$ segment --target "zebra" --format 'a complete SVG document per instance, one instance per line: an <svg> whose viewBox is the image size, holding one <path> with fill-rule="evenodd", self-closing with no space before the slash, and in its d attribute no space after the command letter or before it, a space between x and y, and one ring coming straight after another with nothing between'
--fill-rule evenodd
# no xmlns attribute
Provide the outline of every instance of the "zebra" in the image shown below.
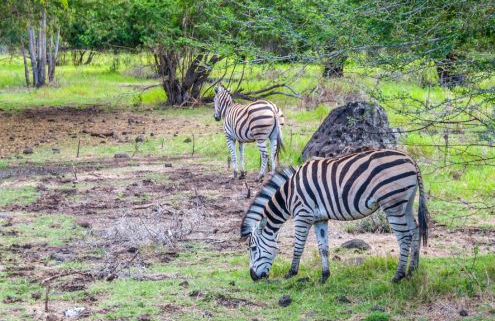
<svg viewBox="0 0 495 321"><path fill-rule="evenodd" d="M321 281L325 282L329 276L328 249L328 220L356 220L370 215L380 207L385 213L389 223L396 236L400 249L400 255L397 269L392 281L397 282L406 276L406 268L411 248L411 258L408 273L410 277L419 264L420 244L420 237L426 247L428 236L428 224L429 218L421 173L416 163L408 155L398 151L384 149L382 150L370 150L347 155L337 158L318 158L307 161L297 170L291 167L278 170L262 188L249 207L242 221L241 228L241 239L249 238L250 274L254 281L268 276L271 266L276 255L278 232L284 222L293 216L295 227L295 239L292 264L285 278L292 277L298 273L300 260L310 228L314 226L322 263ZM418 213L419 229L413 214L413 203L419 186L419 204Z"/></svg>
<svg viewBox="0 0 495 321"><path fill-rule="evenodd" d="M265 100L259 100L247 105L235 104L229 89L219 86L214 89L215 93L214 102L214 117L216 121L220 121L223 116L224 120L224 131L228 147L231 154L234 170L234 178L236 178L238 173L236 150L236 141L239 142L240 165L241 169L239 179L245 178L246 173L244 169L244 151L245 143L252 142L256 142L262 160L257 180L262 180L268 161L268 154L266 148L266 140L270 139L271 153L272 175L275 171L275 158L279 156L280 149L283 148L281 126L284 122L284 118L280 109L274 104Z"/></svg>

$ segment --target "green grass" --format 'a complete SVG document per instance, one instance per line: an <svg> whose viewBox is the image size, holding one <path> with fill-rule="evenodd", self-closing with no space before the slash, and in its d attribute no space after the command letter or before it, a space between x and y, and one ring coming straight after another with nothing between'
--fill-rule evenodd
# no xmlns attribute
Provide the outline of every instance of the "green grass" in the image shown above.
<svg viewBox="0 0 495 321"><path fill-rule="evenodd" d="M27 217L27 222L17 224L13 227L5 230L15 230L18 234L10 237L7 232L7 236L3 238L2 243L4 245L29 243L30 244L42 244L50 246L58 246L67 244L73 240L82 237L82 229L75 224L75 219L72 217L61 215L34 215L31 217L29 213L23 214L22 215Z"/></svg>
<svg viewBox="0 0 495 321"><path fill-rule="evenodd" d="M8 188L0 187L0 206L3 206L11 204L19 204L17 205L28 204L34 202L38 198L39 194L36 189L32 186L23 186L25 187L13 188Z"/></svg>
<svg viewBox="0 0 495 321"><path fill-rule="evenodd" d="M103 307L115 310L95 318L133 318L146 313L160 315L160 305L167 304L178 307L177 317L182 320L193 320L199 318L207 311L217 320L250 320L254 319L271 320L300 320L306 313L317 319L344 320L356 315L362 315L362 320L384 320L388 318L395 320L409 320L408 316L420 306L444 296L471 297L495 290L493 283L495 257L491 255L463 261L459 258L441 259L423 259L421 268L412 280L393 285L390 281L395 271L396 258L368 258L362 265L350 266L337 262L332 262L330 279L323 285L319 283L319 259L315 258L305 262L299 275L291 280L286 280L282 277L289 267L289 261L277 259L272 271L270 280L254 283L249 279L247 255L218 253L205 250L198 250L191 253L186 253L168 265L154 266L152 270L157 273L167 273L171 275L179 275L177 279L141 282L127 279L118 280L111 284L102 282L94 285L90 290L97 295L105 294L105 299L99 304ZM293 301L289 307L283 308L277 304L282 295L289 295ZM342 303L337 299L342 296L347 297L352 303ZM238 303L239 307L229 307L225 300ZM189 287L184 289L179 283L188 279ZM310 281L305 283L297 282L302 277L309 277ZM373 311L378 304L385 312Z"/></svg>
<svg viewBox="0 0 495 321"><path fill-rule="evenodd" d="M31 107L70 105L74 107L85 106L93 104L103 104L109 106L118 106L123 105L130 106L140 102L139 95L142 87L158 83L154 80L145 80L130 76L118 70L111 70L108 66L100 65L90 65L76 66L70 65L57 67L56 80L47 86L36 90L26 88L23 72L22 60L15 57L12 61L4 59L0 60L0 110L9 111L21 111L26 108ZM165 96L157 89L142 94L142 102L156 104Z"/></svg>
<svg viewBox="0 0 495 321"><path fill-rule="evenodd" d="M50 301L52 307L62 306L53 302L64 302L63 306L84 306L89 295L99 298L88 320L136 320L145 313L156 319L172 310L175 320L194 320L208 316L215 320L299 320L303 318L318 319L346 320L352 317L358 320L409 320L418 313L426 317L428 304L443 299L476 302L481 297L489 297L495 292L495 255L478 256L474 253L450 258L434 258L422 257L420 268L412 279L396 284L390 282L396 267L397 259L392 257L368 257L359 265L350 265L341 261L331 260L331 278L324 284L319 283L320 261L316 252L303 260L299 275L289 280L282 278L291 265L287 257L276 257L269 281L251 282L248 271L248 256L242 251L220 252L196 243L188 243L174 260L166 264L155 264L143 269L130 268L127 272L147 275L164 274L170 277L157 281L138 281L131 278L120 278L110 282L99 280L89 284L87 289L68 293L52 290ZM15 244L29 243L35 245L62 246L84 240L84 232L74 224L74 219L63 215L45 215L32 217L28 214L24 214L30 222L13 225L20 232ZM4 311L13 305L1 302L8 296L22 299L15 314L0 313L3 320L15 320L21 315L28 319L31 313L25 306L36 304L31 294L44 291L39 284L28 277L8 275L14 268L9 258L19 258L9 253L2 262L3 267L0 271L0 311ZM488 312L494 307L482 304L474 310L470 309L471 320L493 320ZM71 261L57 265L52 265L52 273L69 269L83 270L88 269L84 262ZM277 303L283 294L292 297L292 303L283 309ZM13 240L6 234L0 234L0 244L9 247ZM92 249L92 253L103 255L102 250ZM351 303L342 303L341 296L346 297ZM309 282L299 282L298 278L309 278ZM180 285L186 279L189 286ZM160 247L149 250L161 252Z"/></svg>

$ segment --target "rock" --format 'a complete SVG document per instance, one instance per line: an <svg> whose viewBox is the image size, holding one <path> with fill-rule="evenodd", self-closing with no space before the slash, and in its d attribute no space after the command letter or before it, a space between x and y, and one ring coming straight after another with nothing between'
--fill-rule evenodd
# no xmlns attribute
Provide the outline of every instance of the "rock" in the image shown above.
<svg viewBox="0 0 495 321"><path fill-rule="evenodd" d="M290 305L292 301L291 297L287 295L283 295L279 300L278 304L282 307L286 307Z"/></svg>
<svg viewBox="0 0 495 321"><path fill-rule="evenodd" d="M40 191L47 191L48 189L48 187L47 186L43 184L39 184L38 186L37 184L37 190Z"/></svg>
<svg viewBox="0 0 495 321"><path fill-rule="evenodd" d="M52 148L52 153L55 154L60 154L60 149L58 148Z"/></svg>
<svg viewBox="0 0 495 321"><path fill-rule="evenodd" d="M150 315L148 314L141 314L143 315L139 315L137 318L138 321L151 321L152 319Z"/></svg>
<svg viewBox="0 0 495 321"><path fill-rule="evenodd" d="M23 151L23 154L33 154L33 148L32 148L28 146L26 146Z"/></svg>
<svg viewBox="0 0 495 321"><path fill-rule="evenodd" d="M191 138L187 138L182 142L186 143L190 143L192 141Z"/></svg>
<svg viewBox="0 0 495 321"><path fill-rule="evenodd" d="M186 280L178 284L184 288L188 288L189 284L190 283Z"/></svg>
<svg viewBox="0 0 495 321"><path fill-rule="evenodd" d="M75 308L70 308L64 311L63 313L66 318L77 318L79 317L85 312L86 308L82 307L73 307Z"/></svg>
<svg viewBox="0 0 495 321"><path fill-rule="evenodd" d="M116 153L114 156L115 159L130 159L130 156L126 153Z"/></svg>
<svg viewBox="0 0 495 321"><path fill-rule="evenodd" d="M397 134L398 130L390 128L386 112L382 107L375 103L359 102L350 102L345 105L332 110L311 138L305 147L301 156L304 161L314 156L319 157L334 157L367 149L392 148L396 147Z"/></svg>
<svg viewBox="0 0 495 321"><path fill-rule="evenodd" d="M132 246L128 248L127 251L127 252L131 253L135 253L138 252L138 248L136 247Z"/></svg>
<svg viewBox="0 0 495 321"><path fill-rule="evenodd" d="M172 167L172 163L166 163L165 162L164 167Z"/></svg>
<svg viewBox="0 0 495 321"><path fill-rule="evenodd" d="M12 219L12 216L4 212L0 212L0 219L4 219L8 220Z"/></svg>
<svg viewBox="0 0 495 321"><path fill-rule="evenodd" d="M342 295L340 297L339 295L336 299L337 302L342 303L351 303L351 302L346 296Z"/></svg>
<svg viewBox="0 0 495 321"><path fill-rule="evenodd" d="M52 313L50 313L46 315L46 321L58 321L62 320L62 318L56 314Z"/></svg>
<svg viewBox="0 0 495 321"><path fill-rule="evenodd" d="M34 292L36 293L32 293L31 296L34 300L39 300L41 297L41 293L39 292Z"/></svg>
<svg viewBox="0 0 495 321"><path fill-rule="evenodd" d="M90 228L91 226L91 225L88 221L80 219L78 219L77 221L76 219L76 224L81 227L86 228Z"/></svg>
<svg viewBox="0 0 495 321"><path fill-rule="evenodd" d="M63 254L57 253L53 253L50 255L50 259L58 262L63 262L67 259L66 258Z"/></svg>
<svg viewBox="0 0 495 321"><path fill-rule="evenodd" d="M204 317L211 318L214 316L211 312L207 311L204 311L203 314Z"/></svg>
<svg viewBox="0 0 495 321"><path fill-rule="evenodd" d="M379 305L374 305L371 309L371 311L384 312L386 311L385 308Z"/></svg>
<svg viewBox="0 0 495 321"><path fill-rule="evenodd" d="M341 246L341 248L349 249L368 250L371 248L369 244L362 240L358 239L353 239L343 243Z"/></svg>
<svg viewBox="0 0 495 321"><path fill-rule="evenodd" d="M8 304L19 302L22 302L22 299L18 297L12 296L9 296L5 297L2 301L3 303Z"/></svg>
<svg viewBox="0 0 495 321"><path fill-rule="evenodd" d="M145 140L144 136L140 135L135 138L135 142L144 142Z"/></svg>
<svg viewBox="0 0 495 321"><path fill-rule="evenodd" d="M468 316L468 312L464 309L462 309L459 311L459 315L464 317Z"/></svg>

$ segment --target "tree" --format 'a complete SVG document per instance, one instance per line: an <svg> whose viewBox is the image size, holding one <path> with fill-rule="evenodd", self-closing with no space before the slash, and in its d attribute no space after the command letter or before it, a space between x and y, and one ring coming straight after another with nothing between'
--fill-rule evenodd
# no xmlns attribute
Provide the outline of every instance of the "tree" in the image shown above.
<svg viewBox="0 0 495 321"><path fill-rule="evenodd" d="M489 1L485 2L473 0L455 0L449 1L439 0L419 1L415 0L377 1L349 0L350 11L345 15L349 18L344 21L343 30L350 35L349 39L354 45L367 48L369 60L372 64L388 65L393 69L402 69L407 65L415 64L419 59L425 63L426 67L432 61L436 66L439 84L443 86L453 86L465 80L465 73L480 71L488 66L485 59L481 53L485 51L490 57L494 49L495 37L495 5Z"/></svg>
<svg viewBox="0 0 495 321"><path fill-rule="evenodd" d="M61 0L50 2L47 0L7 0L2 3L1 11L4 16L2 26L3 33L0 32L0 42L6 44L11 48L20 48L23 57L25 72L26 85L30 86L29 71L29 65L27 59L27 52L31 61L32 82L35 87L42 87L47 81L53 81L55 74L55 62L57 58L60 35L60 29L57 23L59 15L67 5L66 0Z"/></svg>

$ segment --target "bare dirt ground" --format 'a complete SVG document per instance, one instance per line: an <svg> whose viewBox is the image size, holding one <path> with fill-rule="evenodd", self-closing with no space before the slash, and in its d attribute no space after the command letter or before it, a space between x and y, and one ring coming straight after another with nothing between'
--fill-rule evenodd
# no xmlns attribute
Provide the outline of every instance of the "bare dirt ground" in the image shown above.
<svg viewBox="0 0 495 321"><path fill-rule="evenodd" d="M10 276L25 277L38 283L54 275L54 262L79 261L92 268L93 275L75 275L68 281L57 284L57 290L68 292L83 289L94 277L110 280L124 275L128 266L145 266L172 261L188 242L197 242L210 249L227 253L245 251L245 244L239 242L239 228L244 212L261 185L253 180L257 173L249 173L246 181L232 180L224 163L206 163L196 157L166 158L136 157L131 160L87 159L72 166L61 164L46 164L40 167L21 163L15 167L0 168L0 188L14 188L20 186L35 186L40 198L30 204L10 204L0 207L0 232L14 239L11 245L0 244L0 267L7 264L17 268L6 271ZM71 135L87 135L97 144L103 139L110 144L116 144L137 134L150 133L174 134L188 126L207 126L190 120L185 124L183 119L171 122L158 115L106 112L91 108L85 111L64 109L53 112L29 112L23 115L0 115L0 156L19 152L27 145L59 144ZM343 222L330 222L330 238L331 258L354 264L360 264L364 257L375 255L397 257L399 248L392 234L364 234L354 235L346 233ZM429 246L422 249L422 255L431 257L472 254L475 247L479 248L480 254L495 252L495 230L470 228L454 230L433 226ZM78 228L83 230L81 237L75 236L69 246L49 244L26 239L23 234L28 233L17 227L50 215L61 215L74 218ZM288 222L280 232L280 256L291 258L293 238L292 222ZM342 242L359 237L370 244L372 250L358 253L337 251ZM127 275L127 277L147 279L172 278L176 276L164 274ZM312 232L307 245L306 257L316 254L316 242ZM149 246L160 243L168 250L158 252ZM92 307L97 299L88 294L87 306ZM33 307L34 315L43 310L43 302ZM96 249L104 249L105 256L95 254ZM61 228L54 222L52 229ZM446 305L440 305L438 309L444 309Z"/></svg>
<svg viewBox="0 0 495 321"><path fill-rule="evenodd" d="M152 111L140 113L134 113L127 111L108 111L95 106L82 109L77 109L69 107L59 107L39 108L15 114L0 112L0 158L9 155L22 152L26 146L33 148L41 145L54 146L65 143L74 143L74 138L83 137L93 144L116 144L132 140L139 135L160 136L170 136L177 135L183 132L190 132L192 127L197 131L211 130L210 125L199 122L192 117L178 116L171 118ZM219 126L212 122L211 127Z"/></svg>

